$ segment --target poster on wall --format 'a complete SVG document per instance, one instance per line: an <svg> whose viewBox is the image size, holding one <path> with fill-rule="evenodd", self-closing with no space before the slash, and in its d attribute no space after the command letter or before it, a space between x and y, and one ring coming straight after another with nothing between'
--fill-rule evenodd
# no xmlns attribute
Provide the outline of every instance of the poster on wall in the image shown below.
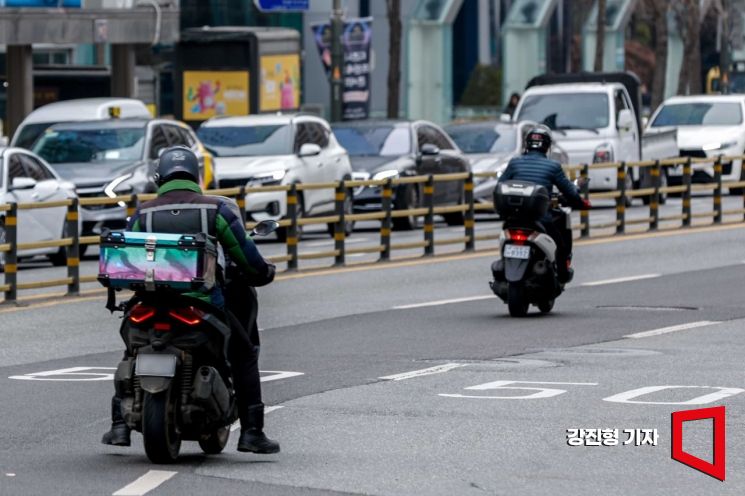
<svg viewBox="0 0 745 496"><path fill-rule="evenodd" d="M300 105L300 58L298 54L291 54L287 55L263 55L260 59L260 83L259 112L282 110L291 110L298 109Z"/></svg>
<svg viewBox="0 0 745 496"><path fill-rule="evenodd" d="M183 71L183 120L199 121L208 119L215 116L228 116L245 115L249 114L249 71Z"/></svg>
<svg viewBox="0 0 745 496"><path fill-rule="evenodd" d="M349 19L344 21L342 40L342 45L344 57L343 70L343 120L356 120L367 119L369 115L370 91L370 74L371 70L370 55L372 28L372 18ZM312 26L315 41L323 64L328 77L330 71L331 63L331 28L329 22Z"/></svg>

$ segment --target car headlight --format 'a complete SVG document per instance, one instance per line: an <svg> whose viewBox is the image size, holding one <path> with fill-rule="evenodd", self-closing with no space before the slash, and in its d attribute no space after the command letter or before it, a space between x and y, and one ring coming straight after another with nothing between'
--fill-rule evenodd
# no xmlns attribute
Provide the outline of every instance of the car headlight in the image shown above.
<svg viewBox="0 0 745 496"><path fill-rule="evenodd" d="M396 178L400 175L398 170L384 170L374 174L372 178L374 180L382 180L392 178Z"/></svg>
<svg viewBox="0 0 745 496"><path fill-rule="evenodd" d="M725 142L711 143L703 146L702 148L704 151L708 151L719 150L729 148L734 146L738 143L735 141L728 141L730 142Z"/></svg>
<svg viewBox="0 0 745 496"><path fill-rule="evenodd" d="M284 178L286 174L286 169L279 169L277 170L258 174L248 179L247 184L251 186L266 186L279 184Z"/></svg>

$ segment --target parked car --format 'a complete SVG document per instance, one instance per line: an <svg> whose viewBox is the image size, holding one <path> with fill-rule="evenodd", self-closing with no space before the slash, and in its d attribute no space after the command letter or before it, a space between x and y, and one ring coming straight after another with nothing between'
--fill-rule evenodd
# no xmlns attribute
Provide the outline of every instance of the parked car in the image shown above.
<svg viewBox="0 0 745 496"><path fill-rule="evenodd" d="M33 151L46 160L62 178L74 183L81 198L107 196L112 198L124 194L156 192L153 176L157 160L162 149L179 144L195 150L202 166L206 156L200 153L201 145L190 127L178 121L162 119L110 119L101 121L62 123L47 128L33 146ZM115 205L81 206L81 215L83 223L83 235L99 234L102 228L120 229L126 226L126 211L123 204Z"/></svg>
<svg viewBox="0 0 745 496"><path fill-rule="evenodd" d="M649 122L648 127L649 132L662 129L676 128L680 155L698 158L714 158L720 155L742 155L745 151L745 97L741 95L698 95L696 96L677 96L665 100L655 112ZM697 182L711 182L714 177L713 161L693 164L693 180ZM723 181L738 181L745 180L742 170L741 161L737 160L730 163L724 162L722 176ZM680 184L682 180L682 165L668 170L668 179L671 184Z"/></svg>
<svg viewBox="0 0 745 496"><path fill-rule="evenodd" d="M476 122L453 124L444 128L450 136L467 156L470 161L472 173L490 173L492 177L474 177L474 199L478 202L491 202L493 198L493 192L499 177L506 168L510 159L523 153L524 149L523 141L526 134L537 123L529 121L525 121L517 123L496 121L482 121ZM554 144L551 149L548 157L562 164L568 164L568 156L561 146Z"/></svg>
<svg viewBox="0 0 745 496"><path fill-rule="evenodd" d="M31 149L34 143L48 127L62 122L102 120L107 120L115 117L122 118L141 118L146 119L152 117L149 110L141 100L127 98L88 98L59 101L42 106L30 113L22 122L12 137L11 146Z"/></svg>
<svg viewBox="0 0 745 496"><path fill-rule="evenodd" d="M0 204L13 203L28 203L64 200L75 197L74 185L61 179L44 160L27 150L0 146ZM17 243L29 243L56 240L66 236L66 206L38 209L18 209L17 220ZM29 257L39 255L46 255L54 265L64 265L66 260L64 247L50 247L18 251L18 257ZM5 212L0 212L0 244L6 243ZM0 252L0 272L4 268L5 254Z"/></svg>
<svg viewBox="0 0 745 496"><path fill-rule="evenodd" d="M351 155L354 179L382 179L421 175L469 172L470 168L468 160L449 136L438 125L425 121L360 121L333 125L334 134ZM394 187L393 207L400 210L416 208L423 204L423 184L408 184ZM380 210L382 204L381 187L361 187L354 192L354 209L360 212ZM435 183L434 200L436 205L457 204L463 200L462 180ZM418 224L418 216L394 217L394 227L398 229L414 229ZM463 224L463 213L452 213L443 215L449 225Z"/></svg>
<svg viewBox="0 0 745 496"><path fill-rule="evenodd" d="M252 186L332 182L351 178L352 172L348 153L338 144L327 121L314 116L298 114L254 115L238 117L217 117L203 123L196 133L215 158L215 175L217 185L221 188ZM246 196L246 213L253 221L279 220L287 216L286 191L251 193ZM332 188L301 190L298 195L298 211L301 216L329 215L335 213L334 192ZM280 240L286 240L287 228L281 228L276 232ZM351 196L348 202L347 211L352 212ZM328 225L329 232L333 235L333 224ZM348 223L346 230L351 231L352 223Z"/></svg>

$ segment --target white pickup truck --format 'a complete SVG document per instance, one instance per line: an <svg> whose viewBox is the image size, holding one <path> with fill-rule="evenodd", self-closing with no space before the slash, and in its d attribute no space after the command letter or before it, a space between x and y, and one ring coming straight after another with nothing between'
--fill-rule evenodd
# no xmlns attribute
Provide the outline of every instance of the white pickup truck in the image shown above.
<svg viewBox="0 0 745 496"><path fill-rule="evenodd" d="M583 73L573 74L540 76L531 80L514 113L516 121L530 120L545 124L552 129L554 140L568 153L570 164L586 164L608 162L650 160L679 156L675 130L643 135L639 113L640 103L639 80L635 75L628 73ZM590 176L590 190L615 190L617 185L616 168L591 169ZM627 177L627 188L651 186L650 169L634 167ZM666 174L661 174L662 186L666 184Z"/></svg>

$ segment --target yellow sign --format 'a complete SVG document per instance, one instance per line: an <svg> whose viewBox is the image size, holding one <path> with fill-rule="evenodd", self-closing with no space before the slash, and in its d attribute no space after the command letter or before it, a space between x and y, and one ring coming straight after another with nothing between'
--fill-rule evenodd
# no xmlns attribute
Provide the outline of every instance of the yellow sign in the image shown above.
<svg viewBox="0 0 745 496"><path fill-rule="evenodd" d="M249 111L249 71L183 71L183 120L205 120L211 117L226 115L233 116L247 115Z"/></svg>
<svg viewBox="0 0 745 496"><path fill-rule="evenodd" d="M265 55L260 58L260 96L259 103L260 111L267 111L296 109L300 108L300 61L298 53L288 55Z"/></svg>

